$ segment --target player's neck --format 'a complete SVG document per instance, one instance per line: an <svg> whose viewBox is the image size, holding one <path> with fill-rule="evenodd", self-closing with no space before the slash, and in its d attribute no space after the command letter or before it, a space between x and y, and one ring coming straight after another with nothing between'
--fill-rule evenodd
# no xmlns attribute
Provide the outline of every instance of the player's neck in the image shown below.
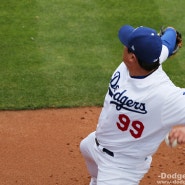
<svg viewBox="0 0 185 185"><path fill-rule="evenodd" d="M134 77L135 76L147 76L151 74L151 72L152 74L154 70L150 71L144 71L138 72L140 71L133 72L135 71L129 71L130 76Z"/></svg>
<svg viewBox="0 0 185 185"><path fill-rule="evenodd" d="M128 53L126 49L124 50L123 61L127 67L130 75L132 77L136 76L139 77L147 76L157 69L154 69L150 71L146 70L140 66L140 65L135 55L131 53Z"/></svg>
<svg viewBox="0 0 185 185"><path fill-rule="evenodd" d="M134 77L138 77L136 78L140 77L144 77L148 76L156 70L156 69L149 71L148 71L144 69L139 66L133 66L131 67L127 66L129 71L130 76L134 78Z"/></svg>

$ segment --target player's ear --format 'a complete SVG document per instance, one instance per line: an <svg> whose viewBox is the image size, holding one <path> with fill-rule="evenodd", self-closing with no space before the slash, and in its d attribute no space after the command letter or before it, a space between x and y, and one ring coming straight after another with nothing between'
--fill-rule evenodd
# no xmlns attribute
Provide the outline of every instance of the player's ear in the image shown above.
<svg viewBox="0 0 185 185"><path fill-rule="evenodd" d="M138 60L137 59L137 58L133 52L128 48L127 47L128 57L129 61L132 63Z"/></svg>
<svg viewBox="0 0 185 185"><path fill-rule="evenodd" d="M130 51L127 47L124 47L123 54L123 61L126 62L130 63L134 63L138 60L137 59L134 53Z"/></svg>
<svg viewBox="0 0 185 185"><path fill-rule="evenodd" d="M133 63L138 61L136 55L134 53L130 53L129 58L130 58L130 62L132 62Z"/></svg>

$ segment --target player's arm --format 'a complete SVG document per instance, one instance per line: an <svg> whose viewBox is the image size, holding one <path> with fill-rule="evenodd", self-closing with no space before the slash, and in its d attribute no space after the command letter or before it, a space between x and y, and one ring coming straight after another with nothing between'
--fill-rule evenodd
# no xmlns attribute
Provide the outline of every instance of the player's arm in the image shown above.
<svg viewBox="0 0 185 185"><path fill-rule="evenodd" d="M185 144L185 89L179 88L180 87L169 86L168 91L168 93L166 93L166 100L164 104L162 106L161 115L162 125L163 123L164 127L170 127L172 128L169 134L169 143L172 144L176 139L178 144Z"/></svg>
<svg viewBox="0 0 185 185"><path fill-rule="evenodd" d="M161 36L162 44L163 44L162 49L161 55L160 58L160 63L162 63L169 57L173 54L174 49L176 45L176 30L174 28L170 27L168 27Z"/></svg>
<svg viewBox="0 0 185 185"><path fill-rule="evenodd" d="M164 33L161 37L162 43L164 45L168 48L169 52L168 57L172 55L175 47L176 45L176 36L177 34L175 29L171 27L170 27L166 28L166 29Z"/></svg>

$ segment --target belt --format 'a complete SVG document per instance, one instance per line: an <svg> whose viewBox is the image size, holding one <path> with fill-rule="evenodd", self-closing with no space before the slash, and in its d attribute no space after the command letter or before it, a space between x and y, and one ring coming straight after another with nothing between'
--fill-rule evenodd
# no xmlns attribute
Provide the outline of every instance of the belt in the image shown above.
<svg viewBox="0 0 185 185"><path fill-rule="evenodd" d="M102 151L113 157L114 157L114 153L111 151L105 148L102 148ZM96 137L95 139L96 144L99 148L100 145Z"/></svg>

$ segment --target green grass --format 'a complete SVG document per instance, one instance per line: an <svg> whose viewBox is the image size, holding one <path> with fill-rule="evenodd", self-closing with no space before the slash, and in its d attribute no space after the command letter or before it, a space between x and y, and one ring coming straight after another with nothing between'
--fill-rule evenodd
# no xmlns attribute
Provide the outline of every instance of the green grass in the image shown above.
<svg viewBox="0 0 185 185"><path fill-rule="evenodd" d="M0 66L0 109L30 109L55 107L94 106L101 106L105 95L110 77L112 73L122 60L122 46L117 37L118 29L124 24L130 24L136 27L142 25L152 27L159 30L162 25L167 26L173 26L178 29L185 36L185 28L182 26L185 20L184 11L185 4L184 0L173 1L171 0L159 0L155 1L141 0L126 1L118 0L96 0L92 1L88 0L84 1L80 0L22 0L18 1L14 0L1 0L0 7ZM183 74L185 68L183 56L185 50L183 47L180 52L174 57L164 64L164 68L168 73L170 77L177 85L182 86L185 84L185 78Z"/></svg>

